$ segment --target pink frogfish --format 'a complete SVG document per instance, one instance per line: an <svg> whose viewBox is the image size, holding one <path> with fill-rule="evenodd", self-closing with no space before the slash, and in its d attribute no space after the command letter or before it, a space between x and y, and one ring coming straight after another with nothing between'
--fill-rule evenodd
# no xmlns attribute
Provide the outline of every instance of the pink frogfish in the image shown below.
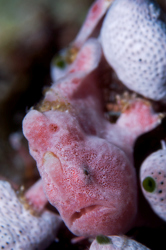
<svg viewBox="0 0 166 250"><path fill-rule="evenodd" d="M133 146L135 141L138 136L154 128L160 123L160 119L159 115L154 113L149 103L141 99L137 98L128 101L126 107L118 119L116 123L110 123L104 115L101 90L96 83L98 80L97 68L101 57L101 50L100 45L96 39L89 39L82 47L78 53L76 59L69 67L65 75L54 83L45 94L44 98L36 109L31 109L23 120L23 132L29 143L30 153L36 161L42 180L43 187L48 200L59 212L66 225L75 235L82 236L89 236L93 237L100 234L107 235L119 234L127 232L133 225L137 214L137 186L136 175L133 163Z"/></svg>

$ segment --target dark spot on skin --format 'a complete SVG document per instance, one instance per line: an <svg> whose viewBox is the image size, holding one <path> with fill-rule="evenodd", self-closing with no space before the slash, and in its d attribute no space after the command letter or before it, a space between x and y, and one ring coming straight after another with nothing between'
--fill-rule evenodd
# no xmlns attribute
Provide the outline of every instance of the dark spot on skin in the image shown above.
<svg viewBox="0 0 166 250"><path fill-rule="evenodd" d="M75 84L78 84L80 81L79 77L78 79L76 78L71 81Z"/></svg>
<svg viewBox="0 0 166 250"><path fill-rule="evenodd" d="M165 183L163 182L159 183L162 185Z"/></svg>
<svg viewBox="0 0 166 250"><path fill-rule="evenodd" d="M142 62L142 59L140 57L139 62Z"/></svg>
<svg viewBox="0 0 166 250"><path fill-rule="evenodd" d="M56 132L58 128L59 127L55 124L51 124L50 123L49 128L52 132Z"/></svg>
<svg viewBox="0 0 166 250"><path fill-rule="evenodd" d="M40 151L36 149L32 150L37 153Z"/></svg>
<svg viewBox="0 0 166 250"><path fill-rule="evenodd" d="M161 172L158 172L158 174L161 174Z"/></svg>
<svg viewBox="0 0 166 250"><path fill-rule="evenodd" d="M84 174L88 176L89 175L89 171L86 169L83 170Z"/></svg>
<svg viewBox="0 0 166 250"><path fill-rule="evenodd" d="M92 9L93 14L94 13L97 12L99 8L97 4L95 4Z"/></svg>
<svg viewBox="0 0 166 250"><path fill-rule="evenodd" d="M159 190L158 193L162 193L162 190Z"/></svg>
<svg viewBox="0 0 166 250"><path fill-rule="evenodd" d="M163 201L165 199L161 198L160 201Z"/></svg>

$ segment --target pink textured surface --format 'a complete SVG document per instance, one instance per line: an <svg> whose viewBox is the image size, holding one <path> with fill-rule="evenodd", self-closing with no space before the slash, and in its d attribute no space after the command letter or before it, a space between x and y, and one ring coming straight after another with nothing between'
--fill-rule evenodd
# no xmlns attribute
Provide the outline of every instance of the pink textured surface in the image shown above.
<svg viewBox="0 0 166 250"><path fill-rule="evenodd" d="M99 43L91 38L83 47L79 53L75 62L80 63L82 53L88 51L89 58L86 56L78 72L70 73L53 85L46 94L44 99L38 111L33 109L28 113L23 122L23 128L24 134L29 142L30 152L37 162L38 169L42 178L46 195L51 204L57 208L65 223L74 234L86 236L94 236L100 234L106 235L124 233L132 226L137 212L137 188L136 177L132 157L134 140L141 134L155 127L159 122L159 116L153 113L150 105L139 99L129 101L128 107L118 120L116 124L112 124L104 117L102 100L100 91L96 84L97 80L97 75L95 71L91 73L97 66L100 59L99 55L100 51ZM85 63L89 64L88 70L85 66Z"/></svg>
<svg viewBox="0 0 166 250"><path fill-rule="evenodd" d="M48 202L47 198L44 193L42 182L42 180L40 179L26 191L25 196L29 204L30 205L31 205L34 210L40 213L40 212L44 210L43 209L47 203Z"/></svg>
<svg viewBox="0 0 166 250"><path fill-rule="evenodd" d="M104 15L109 7L113 1L114 0L97 0L92 4L91 8L90 8L85 21L76 38L74 41L74 45L77 47L81 47L91 34L93 30L97 25L100 20Z"/></svg>

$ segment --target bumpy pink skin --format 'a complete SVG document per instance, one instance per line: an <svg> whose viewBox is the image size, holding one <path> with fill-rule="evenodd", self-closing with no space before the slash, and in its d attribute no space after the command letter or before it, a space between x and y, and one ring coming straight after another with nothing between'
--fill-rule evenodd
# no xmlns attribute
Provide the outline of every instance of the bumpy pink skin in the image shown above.
<svg viewBox="0 0 166 250"><path fill-rule="evenodd" d="M89 10L85 21L80 30L73 43L76 47L80 48L85 42L91 34L97 25L98 23L105 14L109 7L112 3L115 0L96 0L92 5Z"/></svg>
<svg viewBox="0 0 166 250"><path fill-rule="evenodd" d="M103 234L107 235L124 233L131 227L137 212L137 188L136 177L132 157L134 141L139 135L155 127L159 121L158 115L153 114L151 107L139 99L131 101L128 109L121 115L116 124L110 124L104 116L102 100L100 92L97 86L97 72L89 73L97 67L100 57L101 50L98 43L94 40L90 40L84 45L71 69L77 68L77 72L69 71L68 75L54 84L46 94L45 101L53 102L60 98L60 102L68 102L66 110L60 111L51 109L42 113L32 109L23 120L23 131L25 136L29 142L30 152L37 162L38 169L42 178L46 195L51 204L57 208L65 223L74 234L84 236L95 236L99 234ZM84 59L81 55L85 54ZM84 67L88 64L88 68Z"/></svg>
<svg viewBox="0 0 166 250"><path fill-rule="evenodd" d="M30 205L31 205L33 209L39 213L41 213L44 209L46 205L48 202L48 200L44 192L43 188L43 184L42 179L39 179L36 183L29 188L25 193L25 197L29 204Z"/></svg>

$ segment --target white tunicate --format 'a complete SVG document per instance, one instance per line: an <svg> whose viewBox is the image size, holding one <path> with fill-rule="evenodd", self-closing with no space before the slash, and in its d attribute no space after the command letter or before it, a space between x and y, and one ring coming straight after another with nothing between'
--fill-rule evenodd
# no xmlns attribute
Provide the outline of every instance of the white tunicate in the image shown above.
<svg viewBox="0 0 166 250"><path fill-rule="evenodd" d="M136 240L129 239L128 237L124 236L110 236L106 237L106 236L101 236L100 235L101 239L99 242L98 239L95 239L92 243L90 247L90 250L122 250L120 249L127 250L147 250L151 250L140 243L135 241ZM105 239L102 242L102 237ZM106 238L106 243L105 241ZM108 242L107 240L108 238Z"/></svg>
<svg viewBox="0 0 166 250"><path fill-rule="evenodd" d="M164 148L153 153L145 159L145 160L142 164L140 170L140 179L142 191L145 197L149 203L156 214L165 221L166 221L166 151Z"/></svg>
<svg viewBox="0 0 166 250"><path fill-rule="evenodd" d="M105 57L110 65L114 68L120 80L130 89L154 100L163 100L166 96L166 24L163 20L165 17L156 3L151 0L115 0L105 17L101 31L101 41Z"/></svg>
<svg viewBox="0 0 166 250"><path fill-rule="evenodd" d="M25 209L23 204L21 204L15 192L9 183L5 181L0 181L0 249L11 250L25 250L23 249L30 250L45 249L55 239L57 231L60 225L61 221L59 216L48 211L44 211L40 216L35 216L31 214L29 210Z"/></svg>

